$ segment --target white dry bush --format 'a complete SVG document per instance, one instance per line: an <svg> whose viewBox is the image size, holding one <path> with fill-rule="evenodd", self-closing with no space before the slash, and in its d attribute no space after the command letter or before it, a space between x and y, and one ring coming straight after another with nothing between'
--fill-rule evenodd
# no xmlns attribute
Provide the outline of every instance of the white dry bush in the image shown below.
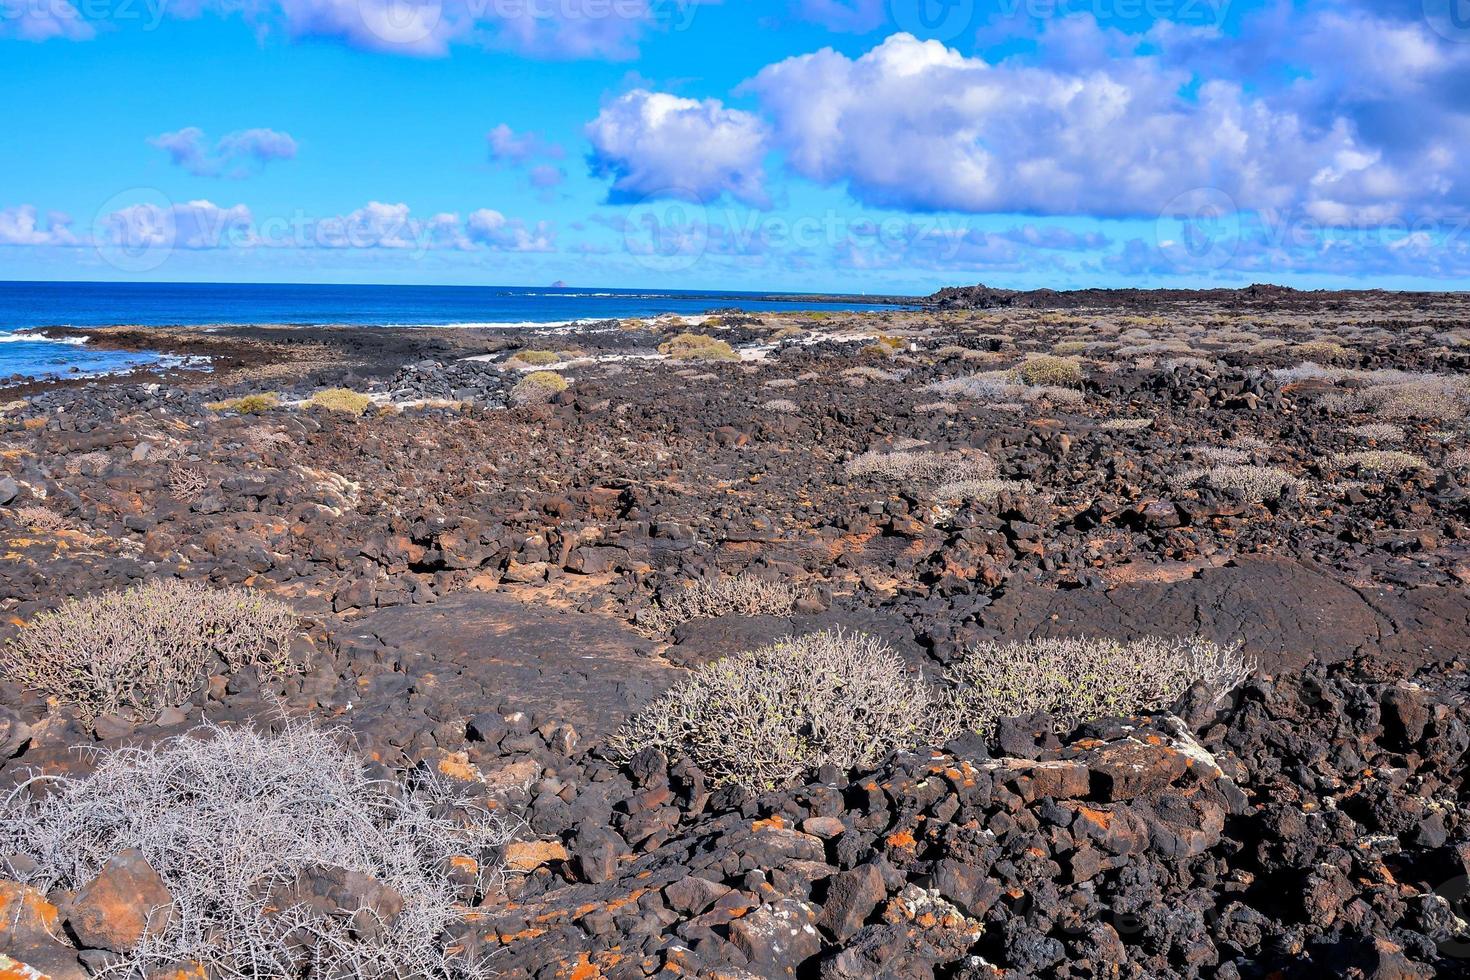
<svg viewBox="0 0 1470 980"><path fill-rule="evenodd" d="M1038 492L1035 484L1028 480L993 479L962 479L941 484L936 491L936 497L942 500L963 500L969 502L984 504L994 503L1001 495L1007 493L1034 497Z"/></svg>
<svg viewBox="0 0 1470 980"><path fill-rule="evenodd" d="M1235 447L1211 446L1200 445L1187 448L1187 452L1193 457L1213 466L1230 466L1248 463L1250 458L1250 452L1244 449Z"/></svg>
<svg viewBox="0 0 1470 980"><path fill-rule="evenodd" d="M104 970L105 976L141 980L182 963L199 963L210 978L349 980L353 978L444 978L489 976L488 969L446 945L446 933L466 915L458 888L447 876L454 857L477 861L481 895L501 887L502 850L517 829L507 817L467 797L432 772L378 780L332 735L298 722L273 735L246 729L208 729L152 746L106 751L91 776L46 778L45 793L23 786L0 801L0 873L44 890L81 888L121 852L136 849L157 873L172 896L172 906L152 912L149 935ZM293 897L298 881L322 868L365 875L392 893L395 901L358 909L324 910Z"/></svg>
<svg viewBox="0 0 1470 980"><path fill-rule="evenodd" d="M779 414L794 414L798 413L800 409L796 402L788 399L771 399L764 402L760 406L762 410Z"/></svg>
<svg viewBox="0 0 1470 980"><path fill-rule="evenodd" d="M656 748L671 757L687 757L718 783L735 783L756 791L789 785L830 762L842 770L871 766L893 749L946 742L955 733L952 709L944 693L910 672L898 654L880 640L863 634L830 631L779 640L775 644L722 659L697 669L624 725L608 742L614 754L626 760L645 748Z"/></svg>
<svg viewBox="0 0 1470 980"><path fill-rule="evenodd" d="M1169 478L1168 484L1175 490L1202 485L1237 494L1251 501L1259 502L1279 495L1283 489L1300 485L1300 480L1277 467L1254 465L1219 465L1213 467L1187 469Z"/></svg>
<svg viewBox="0 0 1470 980"><path fill-rule="evenodd" d="M1129 641L1094 638L1042 638L1020 642L986 642L971 648L965 659L951 667L945 676L952 686L964 726L986 734L998 719L1044 711L1053 716L1059 732L1069 731L1082 722L1102 717L1161 710L1168 706L1198 680L1210 686L1217 704L1256 668L1233 647L1224 647L1199 637L1172 639L1151 637Z"/></svg>
<svg viewBox="0 0 1470 980"><path fill-rule="evenodd" d="M289 605L247 588L213 589L203 584L158 578L131 588L66 600L54 610L41 613L0 648L0 671L40 692L77 707L85 720L120 711L144 715L187 702L206 672L216 667L231 672L252 668L266 673L285 669L298 620Z"/></svg>
<svg viewBox="0 0 1470 980"><path fill-rule="evenodd" d="M638 621L639 627L650 635L662 634L681 624L693 620L735 614L751 616L766 615L784 616L791 612L799 596L797 590L785 583L764 580L750 575L741 575L710 581L700 581L669 594L660 594L656 602L641 614Z"/></svg>
<svg viewBox="0 0 1470 980"><path fill-rule="evenodd" d="M1098 428L1104 431L1137 431L1145 429L1152 425L1154 420L1150 418L1115 418L1106 420L1098 424Z"/></svg>
<svg viewBox="0 0 1470 980"><path fill-rule="evenodd" d="M1456 471L1470 470L1470 449L1460 449L1447 454L1444 461L1444 465L1447 470Z"/></svg>
<svg viewBox="0 0 1470 980"><path fill-rule="evenodd" d="M1370 423L1346 428L1342 431L1349 436L1381 443L1401 443L1406 437L1406 432L1402 427L1389 423Z"/></svg>
<svg viewBox="0 0 1470 980"><path fill-rule="evenodd" d="M873 477L891 480L942 480L946 482L992 479L998 472L994 460L986 454L979 453L919 451L880 452L871 450L852 458L847 465L847 475L854 478Z"/></svg>
<svg viewBox="0 0 1470 980"><path fill-rule="evenodd" d="M1363 450L1353 452L1332 454L1328 461L1329 465L1340 468L1355 468L1359 470L1387 474L1395 474L1425 467L1427 462L1417 455L1395 450Z"/></svg>

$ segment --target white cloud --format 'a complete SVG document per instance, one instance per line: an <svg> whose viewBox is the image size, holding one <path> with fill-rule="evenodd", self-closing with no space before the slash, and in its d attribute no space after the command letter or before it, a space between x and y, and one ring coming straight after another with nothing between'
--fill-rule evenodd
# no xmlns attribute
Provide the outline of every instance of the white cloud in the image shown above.
<svg viewBox="0 0 1470 980"><path fill-rule="evenodd" d="M289 134L265 128L256 128L230 133L211 146L204 132L196 127L187 127L178 131L164 133L148 141L167 153L172 163L197 176L220 176L238 179L257 173L271 161L294 159L298 148L296 142Z"/></svg>
<svg viewBox="0 0 1470 980"><path fill-rule="evenodd" d="M490 209L480 209L470 214L466 224L467 235L470 241L496 250L519 252L548 252L554 250L556 236L554 227L548 222L542 221L530 226L520 219L507 219L501 212Z"/></svg>
<svg viewBox="0 0 1470 980"><path fill-rule="evenodd" d="M37 208L29 204L0 210L0 245L23 246L40 246L73 245L78 241L70 228L72 221L66 214L54 211L47 214L45 228L40 222Z"/></svg>
<svg viewBox="0 0 1470 980"><path fill-rule="evenodd" d="M523 165L537 158L562 159L566 151L558 144L545 140L540 134L533 132L516 133L509 125L501 123L487 133L486 140L491 161L514 165Z"/></svg>
<svg viewBox="0 0 1470 980"><path fill-rule="evenodd" d="M1411 154L1395 153L1396 137L1369 125L1347 105L1309 103L1304 85L1267 92L1227 79L1198 80L1190 69L1157 52L1158 38L1180 33L1172 26L1153 37L1101 30L1092 18L1066 18L1042 34L1037 56L992 64L934 42L899 33L855 59L828 48L770 65L739 90L758 96L770 129L770 143L793 173L825 185L841 185L864 204L921 211L1016 212L1045 215L1156 216L1173 198L1198 187L1216 188L1242 209L1294 209L1357 223L1470 201L1458 175L1465 169L1470 123L1444 120L1430 144ZM1431 44L1421 24L1391 36L1408 72L1439 72L1449 55ZM1399 107L1398 120L1412 118L1410 107ZM1188 42L1195 45L1206 32L1193 31ZM1361 44L1378 35L1360 31Z"/></svg>
<svg viewBox="0 0 1470 980"><path fill-rule="evenodd" d="M693 196L708 202L725 194L750 205L768 206L763 165L768 136L764 124L751 113L727 108L714 98L700 101L639 88L609 102L585 129L594 151L590 159L594 175L612 178L609 203L627 203L643 199Z"/></svg>

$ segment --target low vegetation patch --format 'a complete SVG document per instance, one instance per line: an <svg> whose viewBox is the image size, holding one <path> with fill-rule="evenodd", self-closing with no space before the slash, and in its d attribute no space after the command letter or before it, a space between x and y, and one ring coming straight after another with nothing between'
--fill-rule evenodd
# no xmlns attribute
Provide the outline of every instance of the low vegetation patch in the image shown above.
<svg viewBox="0 0 1470 980"><path fill-rule="evenodd" d="M940 485L936 491L936 497L942 500L961 500L974 503L989 504L993 503L1003 494L1017 494L1032 496L1038 492L1035 484L1028 480L992 479L964 479L951 481Z"/></svg>
<svg viewBox="0 0 1470 980"><path fill-rule="evenodd" d="M561 359L561 355L555 351L536 349L527 349L516 352L508 360L513 363L531 366L543 366L556 363Z"/></svg>
<svg viewBox="0 0 1470 980"><path fill-rule="evenodd" d="M981 453L917 451L881 452L869 451L849 459L846 469L849 477L858 478L873 477L891 480L938 479L947 482L994 479L998 471L993 458Z"/></svg>
<svg viewBox="0 0 1470 980"><path fill-rule="evenodd" d="M135 852L154 870L168 894L169 904L153 910L141 941L110 959L107 974L134 977L180 976L179 963L198 964L201 976L266 978L466 978L492 975L447 936L466 916L460 885L449 880L450 869L478 868L477 892L492 893L502 885L502 848L514 836L511 822L456 790L445 778L424 774L384 779L339 745L335 736L296 724L273 736L244 729L211 729L144 748L105 751L91 776L49 779L44 795L19 791L0 798L0 873L45 891L82 889L120 855ZM325 900L312 883L336 875L342 896Z"/></svg>
<svg viewBox="0 0 1470 980"><path fill-rule="evenodd" d="M5 674L46 695L77 707L86 721L112 712L145 716L188 701L207 673L253 668L265 673L285 669L298 618L288 605L254 591L238 588L215 590L201 584L159 578L126 590L106 592L65 601L54 610L41 613L0 649L0 666Z"/></svg>
<svg viewBox="0 0 1470 980"><path fill-rule="evenodd" d="M535 371L524 376L511 391L510 400L513 405L522 405L544 403L560 392L567 390L569 384L562 375L551 371Z"/></svg>
<svg viewBox="0 0 1470 980"><path fill-rule="evenodd" d="M901 657L880 641L862 634L823 632L784 640L703 666L678 683L616 733L609 744L625 760L642 749L655 748L672 757L687 757L718 783L736 783L757 792L790 784L829 763L844 770L870 766L894 749L951 738L950 716L942 693L908 670Z"/></svg>
<svg viewBox="0 0 1470 980"><path fill-rule="evenodd" d="M673 360L715 360L732 361L739 360L739 356L728 342L711 336L689 332L684 332L659 345L658 351Z"/></svg>
<svg viewBox="0 0 1470 980"><path fill-rule="evenodd" d="M327 410L361 416L374 402L368 395L344 388L331 388L316 392L306 403L307 407L321 408Z"/></svg>
<svg viewBox="0 0 1470 980"><path fill-rule="evenodd" d="M280 407L280 397L275 391L246 395L242 397L206 403L205 407L215 412L232 412L248 415L259 414Z"/></svg>
<svg viewBox="0 0 1470 980"><path fill-rule="evenodd" d="M1356 360L1356 356L1350 348L1335 342L1323 340L1316 340L1297 344L1292 351L1304 360L1322 364L1340 364L1349 363Z"/></svg>
<svg viewBox="0 0 1470 980"><path fill-rule="evenodd" d="M1051 355L1036 355L1029 358L1020 365L1013 369L1012 374L1015 380L1023 384L1039 386L1074 387L1081 385L1084 379L1084 374L1080 363L1070 358Z"/></svg>
<svg viewBox="0 0 1470 980"><path fill-rule="evenodd" d="M1255 669L1234 647L1223 647L1198 637L1180 639L1147 638L1129 641L1091 638L1066 639L1046 638L1011 643L993 642L979 644L947 672L946 678L953 687L963 727L986 734L1000 718L1028 715L1040 711L1051 715L1059 732L1069 731L1084 721L1100 717L1163 710L1197 681L1205 681L1219 702Z"/></svg>
<svg viewBox="0 0 1470 980"><path fill-rule="evenodd" d="M1099 423L1098 428L1104 431L1137 431L1145 429L1152 425L1154 420L1150 418L1113 418Z"/></svg>
<svg viewBox="0 0 1470 980"><path fill-rule="evenodd" d="M1406 437L1405 430L1400 426L1389 423L1370 423L1343 429L1345 434L1353 437L1381 443L1401 443Z"/></svg>
<svg viewBox="0 0 1470 980"><path fill-rule="evenodd" d="M1189 469L1171 478L1169 482L1174 487L1206 486L1218 490L1233 493L1253 502L1257 502L1276 497L1285 489L1299 485L1299 480L1283 470L1275 467L1255 465L1225 465Z"/></svg>
<svg viewBox="0 0 1470 980"><path fill-rule="evenodd" d="M1330 465L1340 468L1355 468L1359 470L1388 474L1395 474L1425 467L1428 463L1420 457L1410 453L1393 450L1365 450L1352 452L1334 454L1329 459Z"/></svg>
<svg viewBox="0 0 1470 980"><path fill-rule="evenodd" d="M768 581L747 574L709 581L701 581L672 592L660 595L655 603L639 615L639 627L651 634L662 634L683 623L693 620L735 614L751 616L762 615L784 616L790 614L798 597L797 591L786 583Z"/></svg>

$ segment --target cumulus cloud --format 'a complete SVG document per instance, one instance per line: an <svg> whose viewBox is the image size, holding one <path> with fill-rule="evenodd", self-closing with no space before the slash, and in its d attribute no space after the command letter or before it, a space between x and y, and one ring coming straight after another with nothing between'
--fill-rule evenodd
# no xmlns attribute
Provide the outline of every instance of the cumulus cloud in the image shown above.
<svg viewBox="0 0 1470 980"><path fill-rule="evenodd" d="M72 218L61 212L53 211L46 214L46 225L41 224L36 206L22 205L15 207L0 209L0 245L17 246L52 246L77 244L78 240L71 230Z"/></svg>
<svg viewBox="0 0 1470 980"><path fill-rule="evenodd" d="M501 123L487 133L486 140L490 159L495 162L513 165L524 165L534 160L543 158L560 159L565 156L564 148L557 143L544 139L540 134L533 132L516 133L509 125Z"/></svg>
<svg viewBox="0 0 1470 980"><path fill-rule="evenodd" d="M508 219L501 212L490 209L480 209L470 214L467 223L467 234L471 242L502 251L527 252L547 252L555 250L555 227L546 221L538 221L532 227L520 219Z"/></svg>
<svg viewBox="0 0 1470 980"><path fill-rule="evenodd" d="M1347 84L1313 95L1314 82L1269 91L1221 78L1200 81L1189 67L1158 51L1159 37L1102 30L1091 18L1066 18L1043 34L1040 54L990 63L935 42L897 33L856 59L828 48L770 65L740 89L758 97L769 127L769 140L792 172L824 185L841 185L864 204L918 211L1006 212L1113 217L1157 216L1177 196L1200 187L1215 188L1241 209L1296 209L1323 221L1363 223L1470 204L1470 190L1462 178L1470 139L1470 117L1460 105L1442 110L1433 126L1420 126L1416 101L1371 123L1360 102L1389 91L1419 88L1470 59L1466 52L1433 42L1422 23L1390 36L1397 79L1365 82L1357 106ZM1317 21L1324 49L1377 43L1380 34L1328 18ZM1415 129L1414 135L1390 133L1394 124Z"/></svg>
<svg viewBox="0 0 1470 980"><path fill-rule="evenodd" d="M211 146L203 130L196 127L187 127L178 131L165 133L149 140L150 144L167 152L171 162L196 176L216 176L238 179L256 174L272 161L295 159L298 145L289 134L265 128L257 128L229 133Z"/></svg>
<svg viewBox="0 0 1470 980"><path fill-rule="evenodd" d="M767 127L752 113L728 108L714 98L700 101L639 88L629 92L608 103L585 130L594 149L588 161L595 176L611 178L608 203L629 203L645 199L693 197L706 202L726 195L758 207L769 206L763 163L767 147Z"/></svg>

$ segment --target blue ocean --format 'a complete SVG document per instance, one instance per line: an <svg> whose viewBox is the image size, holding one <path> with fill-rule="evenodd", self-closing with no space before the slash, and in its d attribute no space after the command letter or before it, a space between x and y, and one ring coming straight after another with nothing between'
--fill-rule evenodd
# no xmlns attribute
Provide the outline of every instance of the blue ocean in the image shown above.
<svg viewBox="0 0 1470 980"><path fill-rule="evenodd" d="M15 331L49 327L213 325L263 324L385 326L521 326L677 314L697 315L715 309L736 307L753 312L799 309L842 311L885 309L893 307L854 296L839 302L817 302L790 294L703 291L449 286L0 282L0 379L17 375L33 378L126 371L158 359L148 354L100 351L75 342L62 342Z"/></svg>

